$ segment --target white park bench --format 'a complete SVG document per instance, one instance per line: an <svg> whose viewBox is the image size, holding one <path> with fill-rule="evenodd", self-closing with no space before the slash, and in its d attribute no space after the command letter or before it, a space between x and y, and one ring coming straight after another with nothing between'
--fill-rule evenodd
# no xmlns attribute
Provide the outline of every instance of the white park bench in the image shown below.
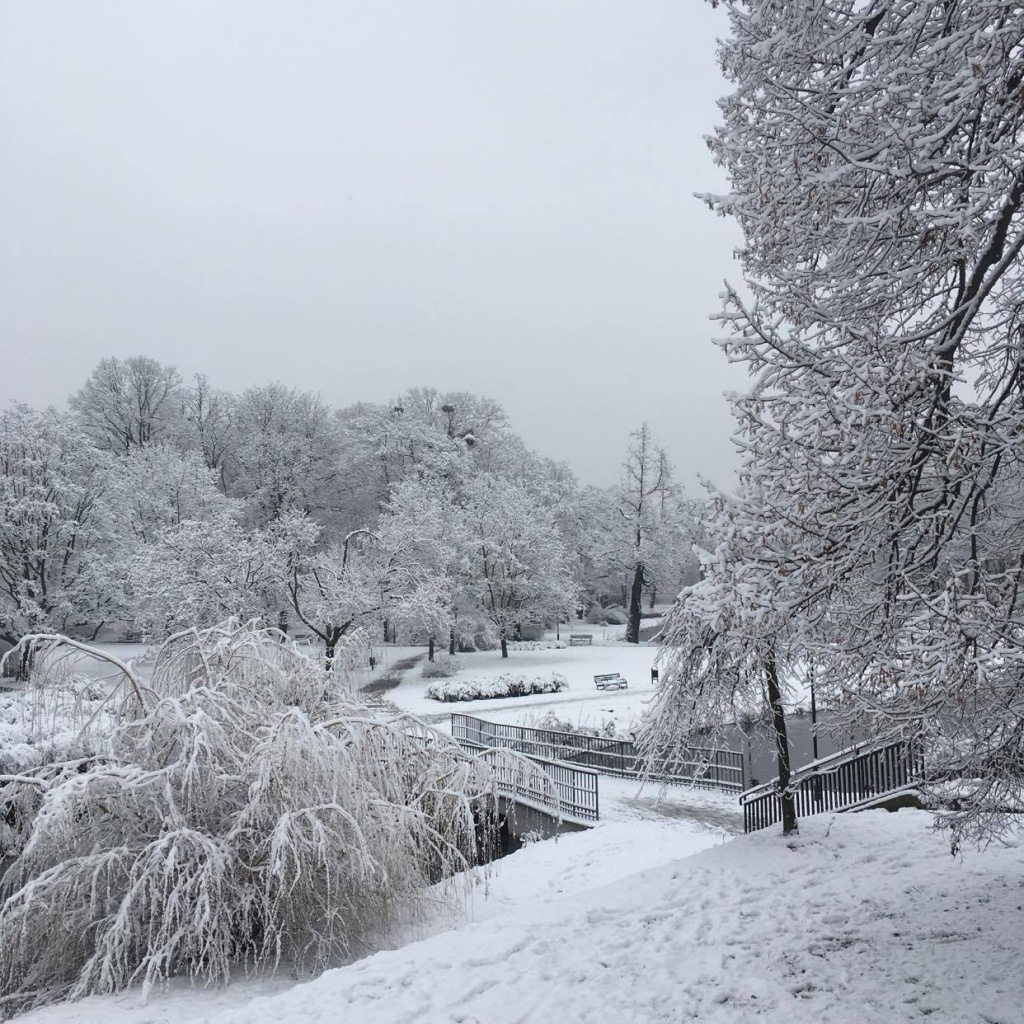
<svg viewBox="0 0 1024 1024"><path fill-rule="evenodd" d="M591 634L571 633L569 640L570 646L592 645L593 635Z"/></svg>
<svg viewBox="0 0 1024 1024"><path fill-rule="evenodd" d="M594 676L595 686L600 690L624 689L628 687L628 681L618 673L611 673L609 674L599 674Z"/></svg>

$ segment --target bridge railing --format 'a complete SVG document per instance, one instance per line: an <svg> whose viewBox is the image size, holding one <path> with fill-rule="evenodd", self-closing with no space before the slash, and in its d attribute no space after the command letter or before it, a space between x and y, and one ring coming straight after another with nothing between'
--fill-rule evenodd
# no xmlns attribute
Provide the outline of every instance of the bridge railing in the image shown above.
<svg viewBox="0 0 1024 1024"><path fill-rule="evenodd" d="M478 754L492 769L498 790L509 797L550 811L558 817L587 821L599 820L598 772L534 756L521 760L512 760L493 745L487 748L464 738L454 737L461 746Z"/></svg>
<svg viewBox="0 0 1024 1024"><path fill-rule="evenodd" d="M528 756L583 765L603 773L636 778L645 773L645 766L633 742L605 737L489 722L469 715L454 713L450 716L452 736L458 741L464 740L483 747L506 747ZM700 786L742 792L746 785L743 753L719 749L691 748L656 766L646 774L656 781L685 782Z"/></svg>
<svg viewBox="0 0 1024 1024"><path fill-rule="evenodd" d="M799 768L791 775L789 791L793 794L797 818L833 811L843 811L873 799L911 786L923 777L923 758L919 744L903 738L896 738L869 745L861 744ZM750 832L769 827L782 819L781 798L778 788L779 780L775 779L741 794L745 831Z"/></svg>

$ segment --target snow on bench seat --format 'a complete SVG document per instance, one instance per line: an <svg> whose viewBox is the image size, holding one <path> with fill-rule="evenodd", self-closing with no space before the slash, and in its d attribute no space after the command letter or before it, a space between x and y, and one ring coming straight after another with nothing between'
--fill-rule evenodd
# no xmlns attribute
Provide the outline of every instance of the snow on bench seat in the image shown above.
<svg viewBox="0 0 1024 1024"><path fill-rule="evenodd" d="M595 685L599 690L622 689L628 688L628 681L618 673L610 673L608 674L599 674L594 676Z"/></svg>
<svg viewBox="0 0 1024 1024"><path fill-rule="evenodd" d="M593 635L591 634L586 634L574 633L570 635L569 642L571 646L592 645Z"/></svg>

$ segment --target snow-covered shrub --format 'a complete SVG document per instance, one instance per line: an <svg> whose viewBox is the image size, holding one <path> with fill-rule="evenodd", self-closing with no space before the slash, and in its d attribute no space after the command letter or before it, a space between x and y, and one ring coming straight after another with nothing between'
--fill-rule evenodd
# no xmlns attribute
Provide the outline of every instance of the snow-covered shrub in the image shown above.
<svg viewBox="0 0 1024 1024"><path fill-rule="evenodd" d="M558 640L536 640L530 641L525 640L521 641L509 641L507 645L510 651L526 651L559 650L564 649L568 646L564 641Z"/></svg>
<svg viewBox="0 0 1024 1024"><path fill-rule="evenodd" d="M433 662L425 662L422 669L422 678L429 679L449 678L462 669L462 663L460 659L447 654L438 654Z"/></svg>
<svg viewBox="0 0 1024 1024"><path fill-rule="evenodd" d="M103 750L113 726L106 688L94 678L73 676L55 681L52 686L43 687L31 682L19 689L0 692L0 774L13 774L54 762L96 754Z"/></svg>
<svg viewBox="0 0 1024 1024"><path fill-rule="evenodd" d="M114 991L177 974L225 980L233 963L321 967L351 955L398 920L414 915L427 886L471 864L476 857L472 801L492 789L489 769L406 715L383 719L350 695L340 671L331 673L255 625L230 622L214 629L184 633L162 646L148 689L125 666L120 693L126 700L103 761L57 765L0 780L0 805L30 796L39 802L23 848L3 879L6 901L0 911L0 994L7 1006Z"/></svg>
<svg viewBox="0 0 1024 1024"><path fill-rule="evenodd" d="M630 739L629 735L620 735L615 719L609 719L601 728L574 723L567 719L559 718L554 710L549 709L541 714L534 716L527 721L528 727L549 731L575 735L607 738L612 739Z"/></svg>
<svg viewBox="0 0 1024 1024"><path fill-rule="evenodd" d="M560 692L569 688L565 677L556 672L544 677L529 677L521 675L502 674L496 677L480 680L452 681L432 683L425 691L425 697L445 702L467 701Z"/></svg>
<svg viewBox="0 0 1024 1024"><path fill-rule="evenodd" d="M591 624L606 625L625 625L628 617L625 609L615 607L603 608L599 605L595 605L588 612L586 616L586 622Z"/></svg>

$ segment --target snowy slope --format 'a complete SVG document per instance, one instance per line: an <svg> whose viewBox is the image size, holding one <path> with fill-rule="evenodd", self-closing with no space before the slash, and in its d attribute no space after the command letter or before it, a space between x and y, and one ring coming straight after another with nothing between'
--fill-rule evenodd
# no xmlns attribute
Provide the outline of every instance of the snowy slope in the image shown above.
<svg viewBox="0 0 1024 1024"><path fill-rule="evenodd" d="M166 1021L256 1024L344 1021L348 1024L504 1024L514 1022L612 1024L696 1020L713 1024L830 1022L834 1024L895 1024L923 1020L953 1024L1016 1024L1024 1019L1024 864L1018 847L1002 847L953 859L944 838L931 831L929 815L908 810L892 815L880 812L806 820L798 840L767 833L729 840L681 821L659 828L618 823L586 833L534 847L505 861L473 923L328 973L309 983L227 1009L204 993L153 996L149 1008L130 1009L131 996L52 1008L19 1018L19 1024L154 1024ZM683 859L624 877L666 855L674 837L679 854L706 847Z"/></svg>
<svg viewBox="0 0 1024 1024"><path fill-rule="evenodd" d="M571 900L548 902L388 953L382 953L283 994L216 1017L217 1024L344 1020L347 1024L557 1022L625 1022L699 1020L711 1024L755 1020L890 1024L903 1021L1018 1022L1024 1018L1024 980L1018 967L1024 950L1024 873L1018 848L953 859L942 838L928 832L929 818L921 812L874 813L805 822L802 838L788 842L770 833L740 839Z"/></svg>

